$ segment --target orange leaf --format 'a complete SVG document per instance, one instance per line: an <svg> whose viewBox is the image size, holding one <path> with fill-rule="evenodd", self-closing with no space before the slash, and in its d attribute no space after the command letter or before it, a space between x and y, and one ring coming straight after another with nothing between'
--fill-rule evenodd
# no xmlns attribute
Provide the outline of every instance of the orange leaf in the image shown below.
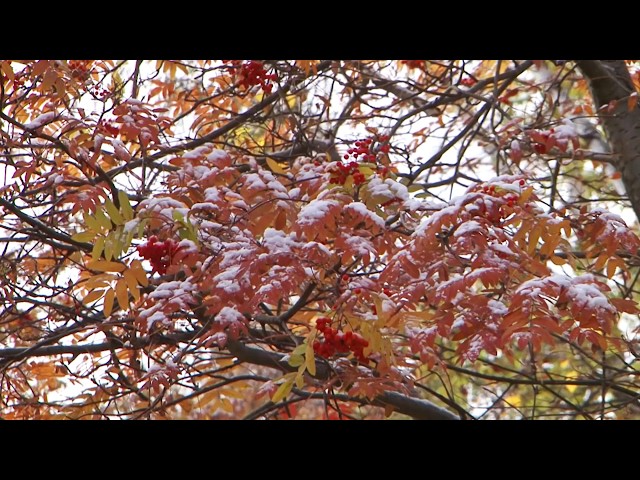
<svg viewBox="0 0 640 480"><path fill-rule="evenodd" d="M112 288L108 289L105 295L103 309L105 317L107 317L111 314L113 307L115 295L115 294Z"/></svg>
<svg viewBox="0 0 640 480"><path fill-rule="evenodd" d="M126 282L124 279L120 279L116 284L116 294L120 307L124 310L128 310L129 306L128 290Z"/></svg>

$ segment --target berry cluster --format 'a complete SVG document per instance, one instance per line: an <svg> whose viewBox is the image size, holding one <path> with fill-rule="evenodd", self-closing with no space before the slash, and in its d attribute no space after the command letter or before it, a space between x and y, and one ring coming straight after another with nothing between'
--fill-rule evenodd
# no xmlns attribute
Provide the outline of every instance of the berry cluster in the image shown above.
<svg viewBox="0 0 640 480"><path fill-rule="evenodd" d="M373 162L377 159L377 152L389 153L390 145L388 144L389 136L385 135L377 136L378 149L374 149L374 140L371 138L355 141L355 148L352 148L347 151L348 153L344 155L344 159L347 160L352 156L356 160L361 156L360 160Z"/></svg>
<svg viewBox="0 0 640 480"><path fill-rule="evenodd" d="M244 63L240 61L231 61L231 67L227 68L239 68L238 78L239 76L239 86L248 89L255 85L260 85L266 94L270 94L273 88L271 81L277 81L277 74L267 74L267 72L264 68L263 63L259 61L252 60Z"/></svg>
<svg viewBox="0 0 640 480"><path fill-rule="evenodd" d="M149 238L147 242L138 246L137 249L138 253L144 258L150 261L154 272L157 272L162 275L166 273L167 268L171 263L173 257L180 248L176 242L171 239L167 239L162 242L158 242L158 237L154 235Z"/></svg>
<svg viewBox="0 0 640 480"><path fill-rule="evenodd" d="M101 98L102 99L106 97L110 94L109 90L108 90L97 85L93 87L92 92L97 98Z"/></svg>
<svg viewBox="0 0 640 480"><path fill-rule="evenodd" d="M355 185L359 185L365 182L365 176L359 169L359 164L354 161L347 164L340 162L336 164L336 167L331 167L329 171L333 174L330 179L330 184L337 184L344 185L349 175L353 175L353 181Z"/></svg>
<svg viewBox="0 0 640 480"><path fill-rule="evenodd" d="M412 69L414 68L418 68L422 69L425 65L425 61L423 60L402 60L401 63Z"/></svg>
<svg viewBox="0 0 640 480"><path fill-rule="evenodd" d="M90 68L91 68L90 62L78 60L70 60L67 64L71 72L71 75L73 78L77 78L81 80L87 80L89 77Z"/></svg>
<svg viewBox="0 0 640 480"><path fill-rule="evenodd" d="M359 169L359 165L356 160L368 162L376 162L378 152L388 153L390 149L388 142L390 136L382 135L376 138L377 147L374 147L374 139L370 138L359 140L355 142L355 147L349 149L343 157L345 161L354 158L350 163L337 163L337 166L329 170L332 174L330 181L331 184L338 184L343 185L351 174L355 185L359 185L365 182L366 179L364 175ZM385 176L388 172L388 167L379 167L377 172Z"/></svg>
<svg viewBox="0 0 640 480"><path fill-rule="evenodd" d="M506 206L510 207L514 207L517 203L519 199L519 195L515 193L508 193L504 195L497 194L495 185L486 185L482 188L482 192L494 197L501 197L506 202ZM504 209L505 205L499 205L493 204L493 209L486 212L488 218L493 222L498 222L510 214ZM518 182L521 187L525 185L525 180L522 179Z"/></svg>
<svg viewBox="0 0 640 480"><path fill-rule="evenodd" d="M316 323L316 327L324 336L324 341L315 340L313 346L315 354L328 359L337 353L343 353L352 352L357 360L362 363L367 363L367 357L364 356L363 349L370 344L358 334L351 331L345 332L339 331L329 326L331 320L326 317L320 317Z"/></svg>

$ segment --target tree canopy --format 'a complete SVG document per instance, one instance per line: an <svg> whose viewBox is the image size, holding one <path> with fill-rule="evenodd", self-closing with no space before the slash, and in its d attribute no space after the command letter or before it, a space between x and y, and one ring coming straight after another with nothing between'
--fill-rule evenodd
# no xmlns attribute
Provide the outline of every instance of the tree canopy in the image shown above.
<svg viewBox="0 0 640 480"><path fill-rule="evenodd" d="M640 71L635 61L218 60L204 61L17 60L0 62L0 172L4 178L0 188L0 415L4 419L438 419L639 418L638 309L640 182L640 120L636 102Z"/></svg>

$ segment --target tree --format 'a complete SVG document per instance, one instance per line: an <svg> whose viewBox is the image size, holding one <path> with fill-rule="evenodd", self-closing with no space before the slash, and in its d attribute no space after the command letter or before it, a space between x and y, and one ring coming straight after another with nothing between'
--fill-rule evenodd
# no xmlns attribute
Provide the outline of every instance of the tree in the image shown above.
<svg viewBox="0 0 640 480"><path fill-rule="evenodd" d="M0 196L0 370L0 415L4 418L335 418L339 419L638 418L638 238L632 213L640 214L637 100L638 64L624 61L38 61L1 61L0 126L4 182Z"/></svg>

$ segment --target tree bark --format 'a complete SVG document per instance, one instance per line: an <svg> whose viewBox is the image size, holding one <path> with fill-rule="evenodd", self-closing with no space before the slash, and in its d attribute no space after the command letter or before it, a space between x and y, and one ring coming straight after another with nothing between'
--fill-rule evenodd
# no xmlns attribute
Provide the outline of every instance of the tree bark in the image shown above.
<svg viewBox="0 0 640 480"><path fill-rule="evenodd" d="M620 171L625 188L633 209L640 221L640 105L629 110L629 101L630 95L636 92L632 79L624 60L577 60L576 64L588 82L594 102L608 138L612 151L617 156L616 168Z"/></svg>

